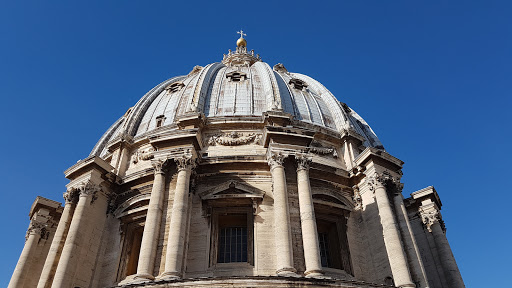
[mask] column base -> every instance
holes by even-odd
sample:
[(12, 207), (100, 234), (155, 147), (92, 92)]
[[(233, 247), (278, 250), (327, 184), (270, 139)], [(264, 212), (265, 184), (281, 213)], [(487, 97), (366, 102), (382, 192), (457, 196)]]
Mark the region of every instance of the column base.
[(134, 274), (128, 276), (123, 280), (118, 283), (118, 285), (122, 285), (133, 284), (148, 282), (155, 279), (156, 278), (152, 275), (148, 274)]
[(416, 285), (412, 283), (405, 283), (407, 284), (403, 284), (396, 287), (403, 288), (416, 288)]
[(320, 269), (316, 269), (314, 270), (305, 271), (304, 274), (306, 278), (327, 279), (330, 279), (330, 277), (324, 275), (324, 271)]
[(159, 280), (170, 280), (181, 279), (181, 273), (180, 273), (177, 271), (168, 271), (163, 273), (156, 278)]
[(292, 267), (285, 267), (276, 271), (276, 273), (278, 276), (289, 277), (299, 277), (301, 276), (296, 273), (296, 269)]

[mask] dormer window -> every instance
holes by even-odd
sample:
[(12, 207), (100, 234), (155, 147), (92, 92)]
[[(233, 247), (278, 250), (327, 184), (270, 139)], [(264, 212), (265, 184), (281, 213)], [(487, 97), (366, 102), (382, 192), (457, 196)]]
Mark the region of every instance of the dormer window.
[(163, 124), (165, 120), (165, 116), (164, 115), (160, 115), (156, 117), (156, 126), (157, 128), (163, 126)]
[(292, 85), (293, 88), (300, 90), (302, 90), (308, 86), (305, 82), (299, 79), (294, 78), (289, 81), (289, 84)]
[(186, 86), (181, 82), (176, 82), (167, 86), (165, 89), (169, 91), (169, 93), (173, 93), (179, 91), (182, 87)]
[(226, 79), (227, 77), (229, 81), (233, 82), (237, 82), (248, 79), (247, 78), (247, 76), (245, 73), (238, 71), (234, 71), (226, 74)]

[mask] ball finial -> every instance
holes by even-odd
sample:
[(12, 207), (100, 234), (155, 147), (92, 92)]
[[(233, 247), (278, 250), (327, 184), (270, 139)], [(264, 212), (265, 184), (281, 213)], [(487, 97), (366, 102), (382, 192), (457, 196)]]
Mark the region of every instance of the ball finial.
[(241, 30), (236, 33), (240, 34), (240, 38), (238, 39), (236, 45), (237, 43), (237, 47), (246, 47), (247, 45), (247, 41), (242, 37), (247, 35), (244, 32), (243, 34), (243, 30)]

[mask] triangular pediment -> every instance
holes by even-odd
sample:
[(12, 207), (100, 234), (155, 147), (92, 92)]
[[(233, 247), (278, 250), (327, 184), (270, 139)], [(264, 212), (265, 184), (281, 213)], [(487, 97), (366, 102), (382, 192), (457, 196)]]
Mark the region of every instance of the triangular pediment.
[(265, 194), (266, 193), (262, 190), (254, 187), (241, 182), (235, 181), (228, 181), (215, 187), (198, 194), (202, 200), (207, 200), (229, 198), (258, 198), (262, 199)]

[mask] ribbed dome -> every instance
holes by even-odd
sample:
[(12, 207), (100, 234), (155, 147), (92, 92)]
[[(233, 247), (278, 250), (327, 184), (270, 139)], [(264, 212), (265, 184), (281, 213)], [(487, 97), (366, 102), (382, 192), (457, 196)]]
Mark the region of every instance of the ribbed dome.
[(109, 142), (126, 135), (136, 138), (148, 136), (157, 128), (163, 127), (175, 128), (176, 119), (191, 113), (201, 113), (208, 118), (222, 117), (229, 121), (238, 121), (242, 116), (264, 117), (264, 113), (270, 111), (281, 111), (292, 115), (294, 119), (323, 127), (341, 135), (345, 131), (354, 131), (365, 139), (364, 145), (383, 149), (382, 144), (369, 126), (356, 112), (340, 101), (319, 82), (306, 75), (288, 72), (282, 64), (277, 64), (272, 68), (251, 51), (247, 52), (246, 47), (237, 47), (236, 51), (225, 54), (222, 62), (210, 64), (204, 67), (196, 66), (188, 75), (175, 77), (160, 83), (140, 99), (126, 114), (113, 124), (96, 145), (90, 155), (104, 156), (107, 152), (105, 148)]

